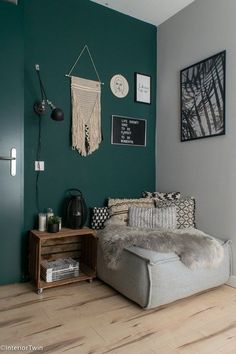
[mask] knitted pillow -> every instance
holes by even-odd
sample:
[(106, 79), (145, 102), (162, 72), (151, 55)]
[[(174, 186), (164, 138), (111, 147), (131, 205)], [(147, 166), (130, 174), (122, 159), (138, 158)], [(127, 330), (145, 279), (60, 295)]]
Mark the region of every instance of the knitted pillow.
[(180, 199), (181, 194), (179, 193), (181, 192), (150, 192), (146, 191), (142, 193), (142, 196), (145, 198), (154, 198), (159, 200), (163, 200), (172, 201)]
[(177, 228), (181, 229), (195, 227), (195, 199), (192, 197), (184, 197), (180, 199), (173, 201), (161, 201), (157, 199), (155, 199), (155, 203), (156, 207), (161, 208), (165, 207), (174, 206), (176, 207), (177, 219)]
[(134, 206), (139, 207), (143, 207), (148, 208), (155, 207), (155, 201), (156, 200), (147, 198), (131, 199), (111, 199), (111, 197), (108, 201), (109, 214), (112, 219), (113, 222), (117, 221), (119, 224), (122, 223), (127, 226), (128, 218), (128, 211), (130, 207)]
[(177, 229), (177, 224), (176, 207), (174, 206), (163, 208), (145, 208), (133, 207), (129, 208), (129, 216), (128, 225), (132, 227), (136, 227), (153, 229), (157, 229), (161, 227), (171, 229)]
[(107, 207), (94, 207), (92, 212), (92, 216), (91, 227), (93, 229), (99, 230), (104, 228), (104, 224), (105, 222), (109, 217), (109, 212)]

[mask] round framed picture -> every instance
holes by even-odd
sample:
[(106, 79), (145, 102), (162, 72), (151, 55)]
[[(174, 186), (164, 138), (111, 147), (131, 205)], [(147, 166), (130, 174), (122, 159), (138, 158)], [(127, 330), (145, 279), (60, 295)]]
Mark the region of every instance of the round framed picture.
[(123, 98), (126, 97), (129, 91), (129, 86), (128, 82), (126, 78), (120, 74), (116, 74), (111, 78), (110, 85), (111, 90), (114, 95), (119, 98)]

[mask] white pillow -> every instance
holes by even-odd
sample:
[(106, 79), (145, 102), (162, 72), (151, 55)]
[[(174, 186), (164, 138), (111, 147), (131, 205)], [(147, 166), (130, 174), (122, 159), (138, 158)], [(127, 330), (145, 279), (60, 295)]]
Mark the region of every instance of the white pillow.
[(170, 206), (165, 208), (150, 208), (134, 207), (130, 207), (129, 210), (128, 225), (132, 227), (148, 228), (152, 229), (161, 228), (176, 229), (177, 225), (176, 206)]

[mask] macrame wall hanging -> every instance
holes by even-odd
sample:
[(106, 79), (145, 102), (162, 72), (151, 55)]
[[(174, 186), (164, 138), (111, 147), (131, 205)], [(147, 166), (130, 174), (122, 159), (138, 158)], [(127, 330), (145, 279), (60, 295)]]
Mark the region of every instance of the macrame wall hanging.
[[(89, 49), (86, 44), (66, 76), (71, 78), (71, 88), (72, 110), (72, 148), (78, 151), (81, 155), (86, 157), (91, 154), (96, 150), (97, 150), (102, 140), (101, 123), (101, 85), (103, 85), (100, 78)], [(87, 52), (94, 68), (98, 81), (95, 81), (73, 76), (71, 74), (85, 51)]]

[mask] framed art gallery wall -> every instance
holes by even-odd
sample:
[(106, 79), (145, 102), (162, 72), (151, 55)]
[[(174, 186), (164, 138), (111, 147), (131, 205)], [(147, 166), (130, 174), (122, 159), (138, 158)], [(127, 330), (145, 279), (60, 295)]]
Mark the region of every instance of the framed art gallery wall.
[[(102, 206), (107, 196), (132, 197), (140, 196), (140, 191), (155, 188), (155, 141), (156, 107), (156, 59), (157, 31), (156, 27), (97, 4), (91, 1), (70, 0), (68, 5), (68, 1), (48, 0), (24, 1), (25, 55), (25, 77), (30, 79), (25, 81), (25, 113), (24, 117), (25, 127), (25, 174), (25, 202), (27, 206), (24, 217), (25, 221), (25, 231), (33, 228), (34, 216), (37, 212), (35, 205), (35, 200), (32, 196), (35, 180), (35, 172), (32, 168), (36, 153), (37, 127), (37, 119), (32, 117), (32, 100), (36, 99), (39, 91), (37, 76), (34, 71), (34, 64), (39, 63), (44, 73), (47, 90), (52, 92), (52, 98), (64, 110), (65, 120), (55, 128), (50, 119), (44, 119), (42, 123), (44, 128), (42, 151), (46, 165), (54, 168), (46, 168), (44, 175), (40, 183), (40, 197), (42, 206), (49, 205), (59, 216), (60, 212), (60, 199), (64, 197), (64, 192), (71, 186), (78, 186), (82, 191), (88, 207)], [(78, 56), (86, 43), (88, 46), (101, 81), (105, 84), (101, 86), (101, 125), (103, 139), (98, 150), (85, 158), (70, 148), (71, 114), (71, 99), (70, 80), (63, 75), (69, 72), (70, 67)], [(111, 144), (111, 116), (117, 114), (134, 118), (142, 118), (147, 119), (147, 147)], [(152, 105), (134, 103), (134, 71), (148, 73), (153, 79), (152, 96)], [(73, 71), (73, 75), (92, 80), (98, 80), (88, 54), (85, 53)], [(42, 1), (44, 12), (44, 21), (43, 26), (38, 26), (38, 15), (42, 9)], [(51, 183), (56, 178), (57, 182), (53, 189), (53, 203), (52, 195), (49, 191)], [(52, 60), (53, 54), (61, 52), (62, 44), (65, 55), (55, 56), (56, 60)], [(115, 75), (113, 87), (115, 94), (111, 91), (110, 84), (111, 80)], [(51, 143), (52, 138), (55, 134), (56, 128), (57, 142)], [(55, 160), (55, 152), (60, 158)], [(59, 178), (57, 172), (61, 170)], [(53, 52), (51, 45), (53, 40)], [(74, 172), (69, 174), (70, 169)]]

